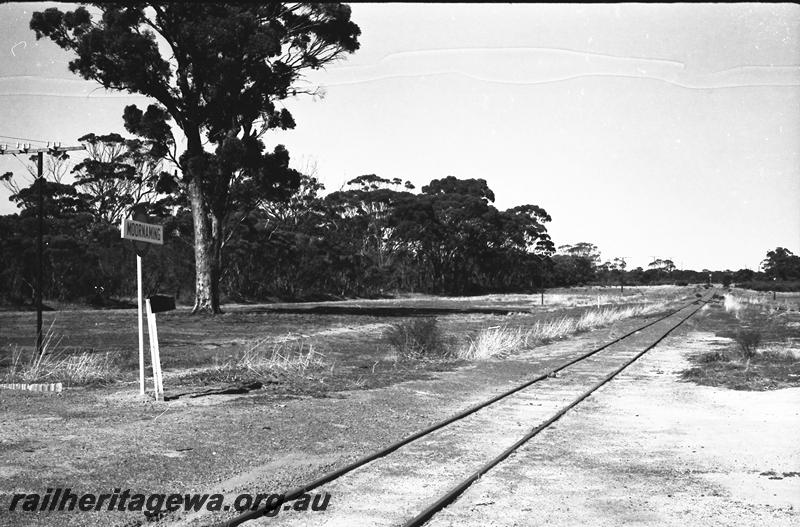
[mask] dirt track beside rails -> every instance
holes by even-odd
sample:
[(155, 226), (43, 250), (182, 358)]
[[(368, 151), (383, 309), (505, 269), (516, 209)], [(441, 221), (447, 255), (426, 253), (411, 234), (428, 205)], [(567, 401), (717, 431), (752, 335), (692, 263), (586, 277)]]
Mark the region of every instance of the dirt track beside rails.
[(686, 337), (672, 337), (565, 417), (558, 424), (471, 487), (460, 500), (431, 522), (430, 526), (471, 525), (503, 526), (544, 525), (560, 527), (580, 525), (615, 526), (628, 524), (667, 526), (796, 526), (800, 514), (800, 440), (800, 387), (764, 392), (735, 391), (680, 382), (676, 373), (688, 367), (687, 355), (707, 350), (715, 335), (703, 330), (702, 319)]

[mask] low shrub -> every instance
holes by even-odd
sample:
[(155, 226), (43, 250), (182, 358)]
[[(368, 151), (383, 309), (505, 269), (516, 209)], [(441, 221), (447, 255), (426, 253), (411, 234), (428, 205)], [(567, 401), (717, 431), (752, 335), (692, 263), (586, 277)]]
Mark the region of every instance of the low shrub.
[(435, 317), (423, 317), (392, 325), (384, 331), (383, 338), (395, 349), (400, 360), (438, 359), (451, 357), (451, 353), (438, 325)]
[(698, 357), (697, 362), (705, 364), (713, 363), (718, 362), (730, 362), (731, 358), (726, 354), (721, 352), (716, 351), (702, 354)]
[(739, 328), (733, 333), (732, 337), (742, 357), (749, 363), (756, 355), (761, 345), (773, 332), (774, 320), (772, 316), (772, 309), (765, 308), (759, 298), (736, 298), (730, 295), (726, 295), (725, 300), (726, 309), (732, 312), (740, 324)]
[(761, 335), (760, 331), (754, 330), (739, 330), (736, 334), (734, 339), (738, 345), (743, 357), (748, 361), (752, 359), (756, 355), (761, 339)]

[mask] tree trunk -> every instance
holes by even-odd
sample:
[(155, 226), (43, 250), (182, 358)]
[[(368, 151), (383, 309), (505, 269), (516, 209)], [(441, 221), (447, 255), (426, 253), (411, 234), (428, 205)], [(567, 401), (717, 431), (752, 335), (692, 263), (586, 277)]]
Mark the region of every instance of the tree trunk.
[(219, 304), (219, 274), (218, 270), (219, 260), (218, 249), (220, 244), (215, 244), (212, 234), (212, 224), (202, 192), (201, 183), (201, 177), (194, 176), (189, 183), (189, 195), (191, 204), (194, 228), (195, 267), (196, 271), (195, 298), (193, 313), (205, 313), (216, 314), (221, 312)]
[(212, 268), (213, 283), (212, 292), (213, 305), (216, 306), (214, 313), (222, 313), (220, 305), (219, 286), (222, 276), (223, 265), (222, 260), (222, 249), (224, 237), (223, 224), (223, 217), (216, 213), (212, 213), (211, 218), (211, 255), (213, 263)]

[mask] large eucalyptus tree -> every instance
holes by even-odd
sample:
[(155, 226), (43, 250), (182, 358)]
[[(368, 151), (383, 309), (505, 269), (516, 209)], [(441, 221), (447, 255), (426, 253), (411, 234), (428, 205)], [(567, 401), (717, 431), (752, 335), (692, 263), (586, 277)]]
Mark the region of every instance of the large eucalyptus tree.
[[(358, 49), (359, 27), (351, 21), (351, 10), (346, 4), (284, 3), (135, 2), (131, 3), (95, 3), (65, 13), (54, 7), (33, 14), (30, 25), (38, 38), (46, 37), (77, 56), (69, 65), (70, 70), (86, 79), (97, 80), (104, 88), (146, 95), (157, 101), (144, 111), (134, 105), (126, 107), (123, 115), (126, 129), (150, 141), (157, 153), (174, 162), (182, 172), (176, 188), (190, 200), (194, 224), (196, 281), (195, 312), (220, 312), (219, 290), (226, 219), (246, 198), (281, 199), (298, 186), (301, 174), (289, 168), (289, 154), (280, 144), (271, 152), (266, 151), (261, 136), (270, 129), (290, 129), (296, 125), (289, 111), (275, 104), (293, 94), (312, 91), (299, 85), (305, 71), (322, 67)], [(185, 141), (178, 141), (171, 131), (176, 128), (182, 132)], [(178, 153), (178, 145), (185, 143), (185, 151)]]

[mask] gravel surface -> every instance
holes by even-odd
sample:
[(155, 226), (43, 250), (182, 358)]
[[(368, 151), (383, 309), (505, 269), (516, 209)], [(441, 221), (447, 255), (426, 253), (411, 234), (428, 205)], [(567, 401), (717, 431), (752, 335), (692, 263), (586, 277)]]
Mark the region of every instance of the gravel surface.
[(708, 349), (708, 342), (717, 340), (713, 333), (695, 330), (685, 338), (673, 337), (565, 417), (496, 470), (486, 475), (430, 525), (538, 525), (561, 526), (585, 525), (608, 526), (624, 525), (781, 526), (797, 525), (800, 520), (800, 437), (800, 387), (766, 392), (742, 392), (678, 382), (676, 373), (688, 367), (687, 355)]
[[(688, 357), (725, 342), (704, 326), (702, 316), (668, 339), (475, 484), (465, 494), (428, 524), (435, 526), (623, 525), (784, 526), (797, 525), (800, 502), (800, 445), (796, 431), (800, 429), (800, 387), (764, 392), (743, 392), (679, 382), (679, 373), (689, 367)], [(326, 512), (281, 512), (277, 517), (260, 519), (253, 525), (401, 525), (449, 488), (481, 458), (486, 461), (530, 428), (522, 419), (524, 403), (516, 408), (477, 418), (459, 434), (441, 433), (439, 445), (423, 442), (376, 468), (363, 467), (344, 479), (320, 489), (332, 493), (331, 504)], [(528, 417), (535, 421), (541, 410), (529, 401)], [(547, 405), (547, 396), (538, 398)]]

